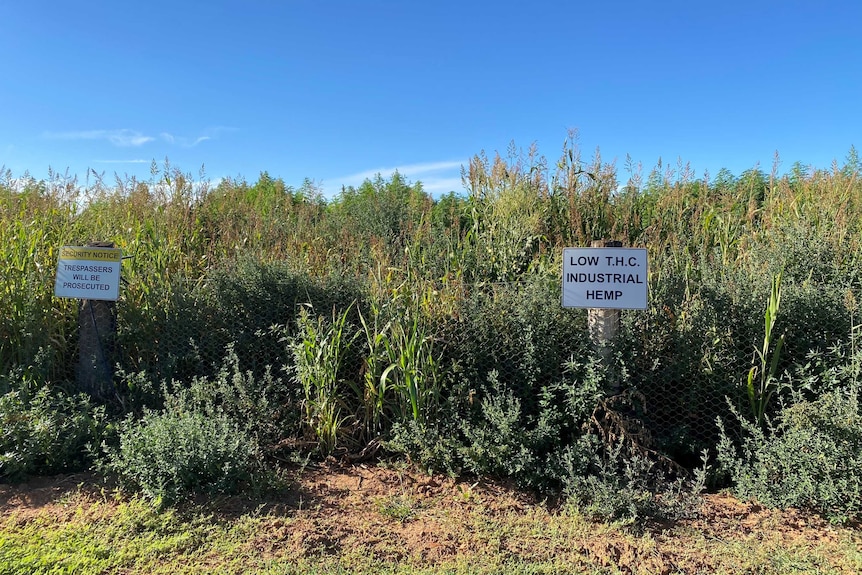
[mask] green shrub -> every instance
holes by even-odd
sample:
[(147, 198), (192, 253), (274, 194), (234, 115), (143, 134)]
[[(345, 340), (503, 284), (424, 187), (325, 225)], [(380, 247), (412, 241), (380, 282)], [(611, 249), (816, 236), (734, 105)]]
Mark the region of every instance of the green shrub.
[(221, 367), (213, 377), (195, 377), (188, 386), (180, 382), (174, 382), (165, 393), (165, 408), (171, 412), (193, 412), (215, 417), (224, 416), (253, 438), (262, 449), (270, 448), (281, 439), (292, 433), (298, 433), (299, 420), (298, 390), (291, 388), (286, 380), (275, 376), (269, 368), (265, 368), (261, 375), (256, 375), (250, 370), (242, 371), (240, 360), (232, 344), (228, 345)]
[(563, 309), (560, 305), (560, 283), (557, 277), (549, 274), (532, 276), (516, 283), (473, 285), (457, 311), (457, 320), (446, 326), (443, 337), (446, 344), (441, 364), (452, 364), (457, 366), (477, 392), (481, 391), (485, 378), (493, 371), (497, 372), (499, 380), (521, 400), (528, 413), (532, 413), (536, 403), (537, 392), (544, 386), (560, 379), (566, 362), (573, 356), (584, 358), (590, 353), (585, 310)]
[(646, 519), (661, 520), (674, 520), (696, 516), (699, 512), (708, 469), (704, 460), (704, 467), (695, 471), (693, 481), (686, 481), (684, 477), (671, 478), (669, 473), (653, 459), (640, 454), (622, 454), (623, 442), (605, 449), (593, 458), (590, 473), (573, 477), (566, 489), (568, 504), (584, 515), (604, 520), (632, 523)]
[(232, 493), (259, 478), (264, 470), (263, 457), (274, 450), (279, 441), (292, 433), (299, 433), (298, 399), (286, 383), (266, 369), (262, 376), (255, 376), (250, 370), (242, 371), (236, 351), (229, 345), (221, 367), (213, 377), (196, 377), (189, 383), (175, 381), (157, 386), (148, 381), (145, 373), (126, 375), (123, 381), (147, 390), (151, 396), (158, 386), (160, 411), (144, 407), (142, 419), (135, 420), (132, 414), (120, 425), (117, 441), (114, 445), (105, 445), (100, 465), (107, 472), (117, 476), (123, 485), (164, 503), (170, 503), (197, 493), (207, 494)]
[(147, 412), (141, 420), (127, 419), (120, 429), (118, 448), (108, 448), (102, 468), (116, 476), (124, 487), (139, 491), (145, 496), (161, 504), (170, 504), (184, 499), (194, 494), (234, 494), (251, 482), (258, 465), (258, 449), (253, 440), (233, 421), (226, 415), (184, 411), (159, 412)]
[(822, 351), (812, 350), (799, 362), (794, 365), (789, 371), (788, 377), (794, 389), (803, 394), (805, 398), (811, 399), (819, 397), (830, 392), (850, 389), (862, 380), (862, 349), (854, 349), (854, 344), (850, 343), (846, 345), (833, 345)]
[(212, 376), (194, 376), (190, 382), (174, 380), (169, 383), (158, 383), (145, 371), (129, 373), (120, 370), (117, 379), (126, 412), (141, 415), (148, 410), (153, 411), (165, 410), (198, 412), (208, 415), (225, 415), (253, 437), (263, 449), (269, 448), (289, 434), (298, 432), (298, 402), (301, 392), (290, 386), (290, 382), (276, 376), (268, 366), (257, 376), (250, 370), (243, 371), (239, 357), (233, 345), (229, 343), (220, 367)]
[(572, 378), (543, 388), (539, 394), (538, 409), (532, 413), (524, 410), (520, 399), (501, 386), (494, 372), (488, 376), (488, 383), (494, 390), (481, 401), (481, 418), (475, 422), (464, 422), (463, 429), (465, 444), (462, 453), (466, 468), (475, 473), (511, 477), (523, 486), (544, 491), (555, 490), (587, 471), (587, 464), (596, 450), (598, 442), (596, 437), (588, 435), (587, 422), (601, 395), (600, 381), (596, 378)]
[(740, 446), (735, 445), (720, 419), (721, 438), (718, 447), (718, 460), (721, 470), (729, 475), (733, 482), (736, 495), (745, 499), (754, 499), (767, 506), (783, 508), (792, 507), (812, 509), (837, 522), (858, 518), (862, 512), (862, 418), (857, 386), (847, 390), (834, 390), (813, 401), (800, 401), (781, 410), (774, 421), (764, 429), (741, 418), (743, 434)]
[(103, 406), (94, 406), (85, 395), (68, 395), (61, 391), (42, 386), (31, 392), (25, 384), (0, 396), (0, 480), (20, 480), (29, 475), (44, 475), (77, 471), (87, 468), (90, 462), (87, 448), (88, 444), (99, 444), (105, 429), (105, 411)]
[(440, 415), (433, 425), (424, 425), (414, 420), (393, 423), (390, 440), (384, 443), (385, 448), (395, 453), (407, 454), (412, 461), (430, 473), (441, 471), (455, 477), (463, 472), (464, 464), (461, 454), (464, 444), (461, 434), (454, 417)]
[(534, 402), (525, 402), (492, 370), (482, 386), (481, 399), (474, 400), (476, 411), (472, 412), (467, 406), (457, 404), (464, 398), (451, 396), (434, 425), (394, 425), (392, 440), (386, 444), (392, 450), (407, 453), (414, 461), (427, 468), (457, 473), (465, 469), (473, 473), (514, 478), (521, 486), (543, 492), (555, 492), (586, 472), (599, 446), (598, 437), (588, 431), (588, 421), (603, 392), (604, 381), (597, 362), (592, 361), (581, 364), (572, 360), (566, 364), (562, 379), (539, 388)]

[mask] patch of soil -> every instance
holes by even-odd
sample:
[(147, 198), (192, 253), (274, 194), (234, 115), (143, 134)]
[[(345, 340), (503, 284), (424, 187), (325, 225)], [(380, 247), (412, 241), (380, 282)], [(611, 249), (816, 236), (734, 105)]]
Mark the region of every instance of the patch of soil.
[(92, 473), (73, 474), (33, 478), (26, 482), (14, 484), (6, 484), (0, 483), (0, 516), (4, 516), (13, 512), (22, 520), (47, 512), (59, 513), (59, 509), (67, 507), (63, 502), (69, 497), (82, 495), (86, 497), (95, 496), (115, 488)]
[[(721, 494), (707, 495), (697, 518), (655, 528), (640, 536), (612, 526), (592, 525), (567, 518), (553, 502), (541, 501), (504, 483), (429, 476), (409, 469), (332, 463), (309, 466), (296, 475), (293, 485), (284, 493), (261, 500), (235, 497), (213, 502), (198, 502), (216, 516), (227, 520), (252, 512), (262, 519), (247, 547), (247, 553), (262, 558), (294, 558), (358, 553), (385, 561), (403, 561), (431, 565), (462, 559), (478, 562), (495, 558), (547, 561), (563, 558), (570, 564), (601, 565), (631, 573), (710, 572), (721, 569), (713, 555), (717, 546), (743, 549), (737, 552), (744, 558), (747, 549), (825, 550), (825, 555), (847, 548), (848, 540), (862, 547), (862, 533), (857, 526), (835, 527), (817, 516), (793, 510), (771, 510)], [(21, 520), (47, 513), (62, 517), (70, 513), (68, 499), (112, 502), (109, 489), (96, 475), (82, 474), (38, 479), (20, 485), (0, 485), (0, 515), (14, 514)], [(851, 573), (843, 565), (858, 565), (859, 559), (837, 560), (833, 571)]]
[(478, 509), (488, 518), (518, 512), (538, 503), (531, 497), (502, 484), (459, 480), (443, 476), (430, 476), (408, 470), (363, 465), (351, 466), (329, 464), (306, 469), (297, 480), (297, 491), (291, 502), (290, 523), (283, 520), (284, 507), (273, 501), (271, 512), (278, 537), (268, 530), (252, 544), (262, 555), (304, 555), (317, 552), (322, 554), (335, 553), (342, 548), (361, 549), (383, 560), (415, 559), (419, 561), (437, 563), (470, 551), (469, 531), (465, 533), (465, 514)]

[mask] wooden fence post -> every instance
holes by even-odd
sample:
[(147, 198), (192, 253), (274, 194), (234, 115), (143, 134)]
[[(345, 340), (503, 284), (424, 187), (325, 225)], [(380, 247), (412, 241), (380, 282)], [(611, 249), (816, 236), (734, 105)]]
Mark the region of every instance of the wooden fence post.
[[(590, 340), (606, 368), (611, 360), (611, 343), (619, 334), (621, 313), (619, 309), (604, 309), (588, 308), (588, 328)], [(622, 247), (622, 242), (614, 240), (595, 240), (591, 242), (591, 248), (612, 247)], [(620, 392), (620, 383), (615, 380), (608, 390), (612, 395)]]
[[(76, 368), (76, 383), (80, 390), (99, 400), (105, 400), (114, 396), (113, 371), (114, 355), (117, 332), (116, 309), (114, 301), (91, 300), (79, 300), (78, 322), (79, 338), (78, 346), (79, 356)], [(115, 248), (113, 242), (89, 242), (86, 247)]]

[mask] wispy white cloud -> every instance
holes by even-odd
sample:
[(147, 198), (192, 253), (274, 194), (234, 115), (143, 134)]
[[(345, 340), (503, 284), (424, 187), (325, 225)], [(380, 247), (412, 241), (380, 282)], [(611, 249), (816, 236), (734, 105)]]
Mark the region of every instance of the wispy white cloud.
[(379, 174), (384, 177), (389, 177), (397, 171), (400, 175), (411, 181), (421, 181), (425, 191), (433, 195), (446, 193), (455, 190), (459, 190), (462, 186), (460, 176), (461, 166), (467, 164), (467, 160), (452, 160), (411, 164), (373, 169), (339, 177), (324, 179), (323, 186), (326, 195), (333, 195), (338, 193), (343, 187), (359, 185), (367, 179), (372, 179)]
[(104, 130), (90, 130), (68, 131), (63, 132), (49, 131), (43, 133), (43, 137), (54, 140), (67, 140), (71, 141), (86, 140), (101, 140), (106, 141), (118, 147), (139, 147), (159, 139), (169, 144), (189, 148), (195, 147), (203, 142), (217, 138), (221, 133), (234, 130), (228, 127), (219, 126), (205, 130), (201, 135), (191, 137), (178, 135), (165, 131), (161, 132), (158, 137), (145, 134), (139, 131), (128, 129)]
[(212, 139), (212, 137), (207, 135), (201, 136), (194, 138), (176, 135), (168, 132), (162, 132), (160, 135), (161, 139), (170, 144), (175, 144), (185, 148), (191, 148), (196, 146), (202, 142)]
[(92, 130), (61, 132), (45, 132), (44, 137), (57, 140), (105, 140), (118, 147), (138, 147), (155, 140), (155, 138), (134, 130), (126, 129), (119, 129), (117, 130)]
[(463, 191), (463, 183), (459, 174), (457, 177), (443, 178), (431, 178), (422, 180), (423, 188), (425, 191), (434, 196), (445, 194), (454, 191), (456, 192)]
[(217, 139), (220, 134), (224, 132), (233, 131), (233, 128), (221, 126), (206, 129), (202, 135), (195, 137), (191, 137), (178, 135), (168, 132), (164, 132), (160, 133), (161, 139), (171, 144), (175, 144), (187, 148), (195, 147), (203, 142), (210, 140)]

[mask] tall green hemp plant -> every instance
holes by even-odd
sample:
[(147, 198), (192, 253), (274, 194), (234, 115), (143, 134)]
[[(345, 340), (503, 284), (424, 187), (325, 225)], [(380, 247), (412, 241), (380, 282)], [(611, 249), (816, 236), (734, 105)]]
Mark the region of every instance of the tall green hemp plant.
[(778, 337), (773, 346), (774, 329), (779, 311), (781, 298), (781, 271), (772, 280), (771, 294), (765, 312), (765, 324), (764, 337), (761, 350), (755, 349), (755, 356), (747, 378), (747, 390), (751, 411), (757, 424), (762, 425), (767, 405), (773, 396), (780, 388), (776, 375), (778, 363), (785, 338), (784, 334)]

